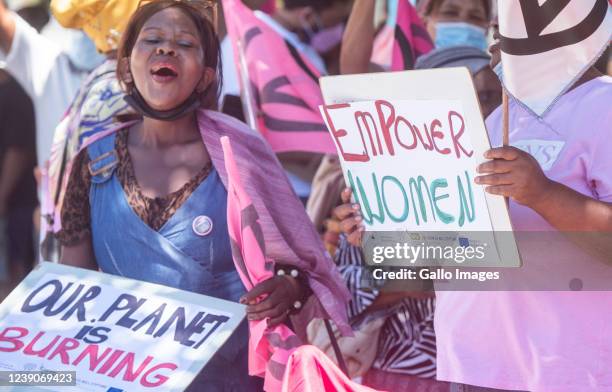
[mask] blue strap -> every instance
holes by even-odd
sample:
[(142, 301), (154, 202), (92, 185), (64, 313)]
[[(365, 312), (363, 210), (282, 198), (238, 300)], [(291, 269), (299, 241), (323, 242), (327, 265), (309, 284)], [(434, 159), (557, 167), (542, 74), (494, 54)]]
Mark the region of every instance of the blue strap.
[(92, 183), (99, 184), (108, 181), (112, 176), (119, 162), (115, 147), (116, 132), (96, 141), (86, 148), (90, 159), (89, 166), (89, 171), (92, 176)]

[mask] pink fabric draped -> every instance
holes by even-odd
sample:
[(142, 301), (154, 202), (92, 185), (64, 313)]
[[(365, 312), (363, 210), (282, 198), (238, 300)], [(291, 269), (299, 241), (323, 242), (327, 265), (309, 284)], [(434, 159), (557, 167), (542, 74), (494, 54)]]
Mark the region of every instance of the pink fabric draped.
[[(213, 162), (220, 158), (218, 149), (220, 144), (225, 172), (220, 171), (221, 165), (215, 165), (224, 179), (228, 192), (228, 228), (235, 265), (245, 286), (249, 290), (259, 283), (272, 277), (274, 273), (274, 260), (267, 259), (265, 250), (269, 242), (265, 234), (264, 218), (253, 201), (250, 193), (246, 191), (247, 182), (256, 183), (257, 178), (253, 178), (249, 170), (253, 165), (239, 169), (233, 146), (240, 155), (246, 153), (239, 146), (248, 147), (248, 151), (257, 151), (256, 144), (265, 149), (265, 143), (255, 141), (257, 137), (252, 131), (234, 129), (237, 124), (230, 124), (233, 120), (213, 112), (208, 112), (200, 117), (201, 130)], [(249, 371), (251, 375), (265, 377), (265, 391), (281, 391), (283, 376), (287, 374), (287, 366), (291, 353), (303, 342), (286, 325), (282, 324), (273, 328), (268, 328), (266, 320), (249, 322), (250, 331), (249, 348)], [(257, 167), (267, 174), (274, 174), (283, 179), (279, 165), (269, 158), (274, 155), (269, 151), (266, 155), (257, 157)], [(299, 211), (305, 211), (300, 206), (284, 204), (290, 199), (298, 200), (286, 193), (277, 195), (274, 201), (276, 208), (282, 213), (284, 208), (295, 208)], [(210, 120), (216, 122), (213, 128), (225, 134), (219, 138), (210, 131)], [(312, 228), (311, 224), (301, 218), (301, 225)], [(308, 319), (304, 319), (294, 325), (306, 326)], [(300, 230), (298, 221), (294, 221), (295, 229)], [(254, 138), (247, 145), (243, 144), (248, 138)], [(272, 168), (266, 168), (266, 161), (270, 161)], [(334, 266), (328, 264), (329, 271), (334, 271)], [(336, 374), (337, 370), (332, 369), (332, 374)], [(241, 159), (250, 159), (247, 155)], [(310, 235), (311, 241), (317, 241)]]
[(282, 387), (282, 392), (319, 392), (323, 391), (346, 392), (375, 392), (376, 390), (356, 383), (349, 379), (324, 353), (314, 346), (308, 345), (304, 345), (294, 350), (288, 359), (286, 371), (284, 375)]
[(417, 58), (433, 49), (433, 44), (421, 20), (414, 7), (410, 4), (409, 0), (398, 0), (397, 18), (395, 26), (395, 30), (391, 66), (391, 70), (397, 71), (413, 69)]
[[(274, 261), (292, 265), (308, 273), (308, 282), (314, 294), (299, 313), (293, 317), (293, 324), (299, 337), (305, 340), (307, 323), (314, 318), (331, 318), (343, 334), (351, 335), (352, 331), (346, 320), (346, 305), (350, 297), (347, 289), (333, 262), (324, 249), (322, 242), (307, 215), (303, 206), (293, 191), (285, 174), (270, 146), (258, 134), (236, 119), (215, 111), (203, 110), (199, 112), (198, 119), (203, 139), (213, 163), (227, 189), (230, 177), (226, 171), (224, 151), (220, 141), (223, 136), (228, 136), (231, 141), (234, 158), (240, 177), (243, 189), (249, 196), (253, 206), (251, 213), (256, 212), (260, 239), (268, 268), (273, 268)], [(228, 204), (228, 208), (235, 208), (241, 211), (239, 204)], [(255, 264), (249, 257), (244, 263)], [(235, 257), (239, 257), (242, 253), (236, 252)]]
[(256, 17), (254, 13), (239, 0), (223, 0), (227, 29), (234, 48), (236, 59), (235, 64), (240, 64), (239, 51), (236, 43), (241, 42), (247, 66), (250, 86), (240, 86), (252, 90), (255, 96), (252, 103), (256, 111), (258, 129), (269, 143), (275, 152), (300, 151), (337, 154), (335, 147), (318, 109), (323, 102), (318, 80), (321, 75), (306, 57), (302, 55), (267, 24)]
[[(228, 226), (236, 267), (245, 286), (249, 290), (259, 283), (272, 277), (274, 273), (270, 263), (266, 262), (261, 228), (257, 213), (249, 196), (243, 188), (240, 173), (236, 166), (230, 140), (227, 135), (221, 138), (228, 181)], [(290, 351), (301, 343), (295, 334), (284, 324), (271, 328), (267, 328), (267, 320), (249, 321), (250, 332), (249, 347), (249, 373), (254, 376), (265, 377), (265, 391), (277, 391), (281, 389), (281, 382)]]

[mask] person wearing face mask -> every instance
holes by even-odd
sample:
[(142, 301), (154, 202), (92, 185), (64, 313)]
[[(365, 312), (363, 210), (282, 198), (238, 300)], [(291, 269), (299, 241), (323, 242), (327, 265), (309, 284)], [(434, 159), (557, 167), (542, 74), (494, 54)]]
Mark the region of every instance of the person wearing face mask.
[(472, 46), (483, 51), (487, 49), (487, 30), (491, 16), (491, 6), (489, 0), (424, 0), (419, 3), (417, 8), (437, 49), (455, 46)]
[[(406, 69), (412, 69), (416, 60), (421, 55), (428, 52), (432, 47), (431, 40), (419, 16), (412, 5), (406, 0), (355, 0), (342, 41), (342, 50), (340, 62), (340, 70), (342, 74), (351, 74)], [(402, 31), (402, 39), (406, 39), (409, 44), (402, 55), (409, 60), (403, 59), (394, 66), (393, 46), (399, 43), (396, 29), (402, 25), (408, 25), (410, 31), (407, 37)], [(400, 2), (403, 2), (401, 7), (404, 11), (400, 12)]]
[[(284, 0), (282, 7), (277, 8), (274, 13), (268, 14), (259, 10), (254, 10), (254, 15), (266, 24), (280, 36), (293, 48), (307, 59), (322, 75), (329, 74), (327, 65), (322, 55), (326, 55), (333, 69), (338, 69), (338, 56), (331, 52), (340, 45), (343, 30), (342, 26), (350, 11), (352, 0)], [(295, 191), (305, 204), (311, 192), (311, 183), (321, 159), (321, 155), (305, 152), (286, 152), (278, 155), (287, 172)], [(226, 47), (224, 52), (224, 90), (221, 94), (230, 95), (240, 95), (240, 89), (237, 81), (237, 68), (233, 59), (233, 53), (230, 48), (231, 44), (226, 37)], [(234, 85), (228, 87), (225, 83), (234, 80)], [(228, 52), (232, 57), (227, 56)], [(226, 101), (227, 97), (221, 100)]]
[(477, 92), (482, 112), (484, 118), (488, 117), (501, 103), (502, 99), (502, 87), (500, 82), (490, 65), (491, 57), (484, 52), (476, 48), (469, 46), (455, 46), (435, 50), (419, 58), (415, 66), (416, 69), (427, 69), (453, 67), (467, 67), (472, 75), (474, 86)]
[[(343, 28), (344, 22), (349, 14), (352, 0), (283, 0), (283, 7), (278, 7), (271, 13), (267, 13), (254, 7), (256, 16), (271, 27), (298, 51), (307, 57), (316, 68), (323, 74), (329, 73), (323, 56), (339, 45), (342, 39)], [(233, 61), (234, 57), (231, 43), (227, 36), (221, 45), (223, 60), (224, 87), (223, 85), (222, 96), (227, 94), (238, 95), (240, 90), (238, 82), (237, 69)]]

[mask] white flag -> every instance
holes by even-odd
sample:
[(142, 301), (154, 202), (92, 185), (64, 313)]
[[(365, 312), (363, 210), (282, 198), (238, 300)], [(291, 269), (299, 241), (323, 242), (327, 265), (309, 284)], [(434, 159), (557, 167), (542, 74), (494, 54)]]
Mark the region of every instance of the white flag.
[(543, 116), (559, 96), (566, 92), (572, 85), (598, 58), (609, 44), (612, 34), (612, 8), (607, 0), (498, 0), (499, 13), (500, 43), (503, 71), (503, 83), (509, 93), (533, 111), (537, 116)]

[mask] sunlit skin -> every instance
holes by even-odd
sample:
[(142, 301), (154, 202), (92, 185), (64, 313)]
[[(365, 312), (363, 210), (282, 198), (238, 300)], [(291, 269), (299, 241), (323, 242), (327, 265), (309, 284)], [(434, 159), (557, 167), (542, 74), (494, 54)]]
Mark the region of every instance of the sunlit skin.
[(182, 11), (175, 8), (169, 8), (154, 15), (146, 22), (139, 34), (130, 57), (130, 67), (135, 85), (150, 106), (157, 110), (169, 110), (188, 99), (194, 90), (195, 85), (197, 90), (201, 91), (207, 86), (206, 73), (206, 68), (203, 62), (204, 57), (195, 23)]
[(482, 0), (442, 0), (441, 3), (433, 8), (430, 14), (423, 17), (427, 30), (433, 40), (435, 41), (436, 31), (435, 25), (439, 22), (463, 22), (475, 25), (487, 29), (489, 25), (489, 21)]

